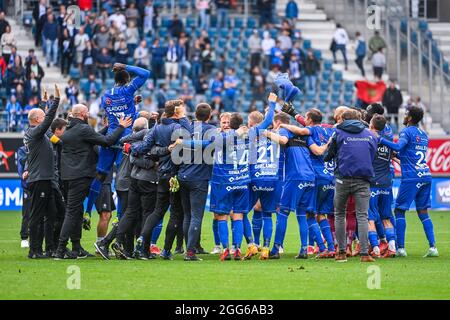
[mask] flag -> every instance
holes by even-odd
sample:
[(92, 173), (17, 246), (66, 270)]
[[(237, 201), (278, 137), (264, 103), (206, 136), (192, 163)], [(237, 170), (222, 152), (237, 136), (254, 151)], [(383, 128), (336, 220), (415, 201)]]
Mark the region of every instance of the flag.
[(369, 104), (382, 101), (384, 93), (386, 89), (386, 84), (382, 81), (374, 82), (370, 82), (365, 80), (355, 81), (355, 85), (357, 89), (357, 97), (365, 103)]

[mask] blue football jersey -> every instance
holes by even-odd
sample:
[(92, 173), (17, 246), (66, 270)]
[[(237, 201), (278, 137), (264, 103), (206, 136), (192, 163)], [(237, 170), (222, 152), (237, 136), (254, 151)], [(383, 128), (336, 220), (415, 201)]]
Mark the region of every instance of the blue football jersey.
[(405, 143), (405, 146), (399, 150), (398, 158), (400, 158), (402, 175), (402, 180), (416, 181), (417, 180), (423, 181), (424, 179), (431, 180), (431, 175), (430, 170), (427, 164), (426, 158), (428, 146), (428, 137), (426, 133), (416, 126), (409, 126), (401, 131), (399, 137), (399, 142)]
[(219, 133), (214, 140), (215, 147), (214, 156), (214, 161), (211, 182), (223, 184), (227, 184), (242, 185), (250, 183), (249, 158), (249, 138), (238, 138), (233, 129), (225, 133)]
[(280, 135), (288, 138), (289, 140), (288, 144), (284, 146), (284, 181), (290, 181), (294, 180), (301, 181), (315, 181), (315, 175), (311, 160), (308, 141), (308, 137), (295, 135), (291, 132), (284, 128), (279, 131)]
[(379, 188), (387, 188), (391, 186), (392, 182), (392, 177), (391, 168), (392, 164), (391, 157), (391, 151), (388, 147), (378, 143), (377, 153), (373, 162), (373, 166), (375, 175), (371, 180), (371, 186)]
[(250, 173), (252, 182), (275, 181), (279, 180), (279, 171), (280, 147), (279, 143), (275, 143), (270, 139), (263, 135), (264, 130), (255, 127), (249, 129), (249, 138), (250, 146), (249, 144), (250, 156), (249, 158), (250, 162)]
[[(105, 91), (101, 101), (101, 106), (105, 111), (108, 118), (108, 133), (114, 131), (119, 125), (119, 119), (125, 117), (131, 117), (134, 121), (137, 117), (137, 113), (134, 101), (134, 93), (143, 85), (150, 75), (149, 71), (138, 67), (126, 66), (126, 70), (131, 73), (136, 75), (129, 84), (122, 86), (116, 86)], [(128, 134), (131, 130), (131, 126), (124, 131), (124, 135)]]
[[(330, 182), (334, 180), (334, 162), (332, 161), (325, 162), (322, 156), (317, 156), (311, 153), (311, 160), (314, 170), (317, 179), (323, 181), (330, 181)], [(319, 125), (307, 127), (309, 129), (310, 133), (308, 144), (310, 145), (315, 144), (318, 146), (321, 146), (326, 144), (334, 132), (333, 128), (326, 128)]]

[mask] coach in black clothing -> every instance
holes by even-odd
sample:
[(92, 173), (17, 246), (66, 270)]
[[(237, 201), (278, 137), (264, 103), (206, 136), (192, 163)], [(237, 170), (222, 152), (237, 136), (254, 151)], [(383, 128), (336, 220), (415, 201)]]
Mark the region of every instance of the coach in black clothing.
[[(106, 136), (96, 132), (93, 128), (88, 125), (89, 112), (87, 107), (78, 103), (72, 110), (72, 117), (68, 126), (61, 138), (63, 145), (61, 155), (61, 178), (63, 182), (66, 202), (66, 212), (60, 236), (58, 248), (56, 254), (56, 259), (63, 259), (81, 257), (86, 257), (88, 254), (81, 246), (80, 242), (82, 229), (83, 213), (83, 202), (88, 193), (90, 185), (96, 174), (97, 155), (94, 149), (96, 145), (107, 147), (111, 146), (119, 139), (125, 128), (131, 125), (131, 118), (118, 120), (120, 125), (111, 135)], [(70, 252), (66, 247), (70, 236), (73, 252)]]
[[(59, 89), (55, 84), (55, 98), (51, 101), (51, 105), (46, 115), (42, 108), (34, 108), (29, 111), (28, 118), (30, 125), (24, 136), (24, 144), (28, 151), (28, 176), (27, 181), (31, 193), (29, 230), (30, 242), (30, 248), (28, 257), (34, 259), (45, 258), (42, 249), (42, 244), (43, 240), (39, 235), (39, 227), (44, 218), (49, 225), (52, 225), (53, 219), (53, 210), (50, 209), (53, 202), (53, 196), (51, 180), (54, 178), (54, 163), (52, 143), (46, 134), (56, 114), (59, 104), (60, 93)], [(53, 242), (52, 228), (47, 228), (45, 234), (45, 240), (47, 245)], [(45, 103), (47, 94), (45, 91), (43, 100)]]

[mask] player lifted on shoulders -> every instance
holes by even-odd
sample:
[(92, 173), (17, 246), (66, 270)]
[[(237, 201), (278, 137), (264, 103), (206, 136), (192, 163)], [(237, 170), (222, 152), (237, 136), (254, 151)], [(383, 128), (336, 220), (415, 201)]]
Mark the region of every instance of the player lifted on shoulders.
[[(117, 63), (115, 63), (113, 67), (115, 86), (106, 90), (101, 100), (101, 108), (103, 108), (108, 118), (109, 125), (107, 135), (114, 131), (118, 127), (120, 118), (131, 117), (133, 121), (137, 118), (137, 113), (135, 105), (134, 96), (135, 92), (142, 86), (150, 76), (150, 71), (138, 67)], [(99, 157), (97, 167), (97, 175), (91, 185), (89, 193), (86, 211), (84, 217), (83, 228), (90, 230), (90, 218), (92, 209), (99, 195), (103, 182), (110, 171), (114, 163), (119, 167), (122, 154), (121, 149), (101, 147), (99, 153)], [(123, 136), (128, 135), (131, 131), (131, 127), (124, 131)], [(132, 81), (130, 74), (136, 75)]]
[(417, 213), (422, 223), (430, 248), (424, 257), (436, 257), (439, 255), (435, 244), (434, 227), (428, 212), (431, 202), (430, 198), (431, 192), (431, 184), (432, 180), (430, 170), (426, 162), (426, 157), (428, 146), (428, 137), (426, 133), (419, 128), (419, 124), (423, 117), (423, 110), (419, 107), (414, 106), (409, 108), (405, 116), (403, 123), (406, 127), (400, 132), (399, 139), (397, 143), (392, 142), (382, 137), (380, 139), (380, 143), (398, 152), (402, 174), (401, 183), (395, 205), (397, 240), (398, 249), (397, 256), (406, 257), (407, 255), (405, 248), (405, 238), (406, 226), (405, 211), (409, 210), (411, 203), (415, 201)]

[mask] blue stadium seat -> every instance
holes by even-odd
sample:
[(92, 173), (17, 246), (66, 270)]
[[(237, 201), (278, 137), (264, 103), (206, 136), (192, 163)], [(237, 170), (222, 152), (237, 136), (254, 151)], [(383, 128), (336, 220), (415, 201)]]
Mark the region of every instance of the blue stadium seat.
[(332, 87), (333, 92), (340, 92), (341, 88), (341, 83), (339, 82), (333, 82)]
[(197, 19), (194, 17), (188, 16), (186, 19), (186, 27), (193, 28), (195, 28), (197, 25)]
[(340, 92), (332, 92), (330, 99), (331, 102), (337, 102), (339, 105), (340, 101)]
[(158, 33), (159, 37), (164, 38), (168, 36), (168, 29), (164, 27), (163, 28), (159, 28)]
[(278, 34), (278, 30), (273, 28), (274, 29), (270, 29), (269, 32), (271, 37), (275, 39), (277, 38)]
[(167, 98), (168, 100), (172, 100), (176, 99), (178, 95), (177, 92), (178, 91), (172, 90), (168, 90), (167, 94)]
[(315, 101), (315, 96), (316, 96), (315, 92), (310, 92), (310, 91), (306, 93), (306, 100), (309, 101)]
[(327, 105), (325, 101), (321, 101), (317, 104), (317, 108), (322, 112), (325, 112), (326, 110)]
[(310, 49), (311, 47), (311, 40), (309, 40), (305, 39), (303, 42), (303, 49), (306, 50)]
[(329, 71), (324, 71), (322, 74), (322, 81), (326, 81), (326, 82), (330, 80), (331, 74)]
[(340, 99), (335, 99), (337, 100), (331, 100), (330, 102), (330, 106), (332, 109), (336, 108), (340, 105), (339, 100)]
[(244, 101), (242, 101), (242, 110), (243, 112), (247, 112), (248, 111), (251, 104), (252, 97), (250, 93), (250, 97), (248, 98), (247, 99), (247, 94)]
[(238, 47), (239, 43), (239, 39), (233, 38), (232, 40), (231, 38), (230, 44), (231, 48), (236, 49)]
[(420, 31), (422, 32), (426, 32), (428, 29), (428, 22), (425, 20), (419, 20), (418, 26)]
[(237, 51), (235, 50), (228, 50), (227, 53), (228, 58), (235, 59), (237, 55)]
[(316, 59), (320, 61), (322, 58), (322, 52), (319, 50), (314, 50), (314, 55)]
[(334, 81), (342, 81), (343, 77), (343, 75), (342, 71), (335, 71), (334, 74)]
[[(221, 38), (227, 38), (229, 35), (229, 29), (225, 28), (221, 28), (220, 31), (219, 35), (220, 35)], [(219, 39), (220, 41), (220, 38)]]
[(132, 57), (128, 57), (127, 60), (127, 64), (130, 65), (134, 65), (134, 58)]
[(245, 39), (247, 39), (252, 35), (253, 31), (252, 29), (245, 29), (244, 34)]
[(249, 17), (247, 21), (247, 28), (249, 28), (253, 29), (257, 27), (257, 22), (255, 18), (251, 17)]
[(304, 110), (306, 110), (310, 109), (314, 107), (314, 103), (312, 101), (309, 101), (305, 102), (303, 106), (304, 106)]
[(240, 38), (241, 34), (241, 29), (234, 28), (232, 31), (232, 37), (235, 38)]
[(241, 49), (240, 52), (240, 57), (243, 59), (247, 59), (248, 61), (249, 57), (249, 51), (246, 49)]
[(328, 99), (328, 92), (320, 92), (319, 96), (319, 100), (322, 102), (326, 102)]
[(324, 66), (324, 70), (329, 71), (333, 70), (332, 69), (333, 61), (331, 60), (325, 60), (323, 66)]
[(226, 45), (227, 44), (227, 40), (223, 38), (219, 38), (218, 43), (218, 47), (219, 49), (223, 49)]
[(105, 82), (105, 87), (108, 88), (113, 88), (115, 84), (115, 83), (114, 79), (110, 78), (108, 79), (106, 79)]
[(143, 89), (142, 94), (143, 99), (145, 99), (152, 96), (152, 91), (148, 90), (144, 90)]
[(344, 102), (349, 105), (351, 105), (351, 103), (353, 96), (353, 92), (345, 92), (343, 98), (344, 98)]
[(80, 79), (80, 72), (78, 68), (72, 67), (71, 66), (69, 73), (70, 78), (75, 79)]
[(234, 22), (233, 27), (236, 28), (242, 29), (244, 26), (244, 22), (242, 17), (236, 17), (234, 20)]
[(168, 28), (170, 25), (170, 18), (166, 17), (163, 17), (161, 21), (161, 27), (164, 28)]
[(80, 78), (79, 85), (80, 89), (82, 89), (86, 87), (88, 80), (87, 78), (82, 78), (81, 80)]
[(240, 69), (245, 69), (247, 67), (248, 63), (248, 61), (246, 60), (241, 60), (243, 59), (239, 60), (238, 64)]
[(208, 31), (208, 36), (211, 38), (215, 38), (217, 35), (217, 29), (215, 28), (209, 28)]
[(347, 91), (353, 91), (354, 89), (354, 83), (351, 81), (346, 81), (344, 87), (346, 92)]
[(301, 101), (299, 100), (294, 100), (293, 104), (295, 109), (297, 110), (297, 113), (301, 108)]
[(329, 83), (327, 82), (321, 82), (320, 85), (320, 90), (323, 91), (329, 91)]

